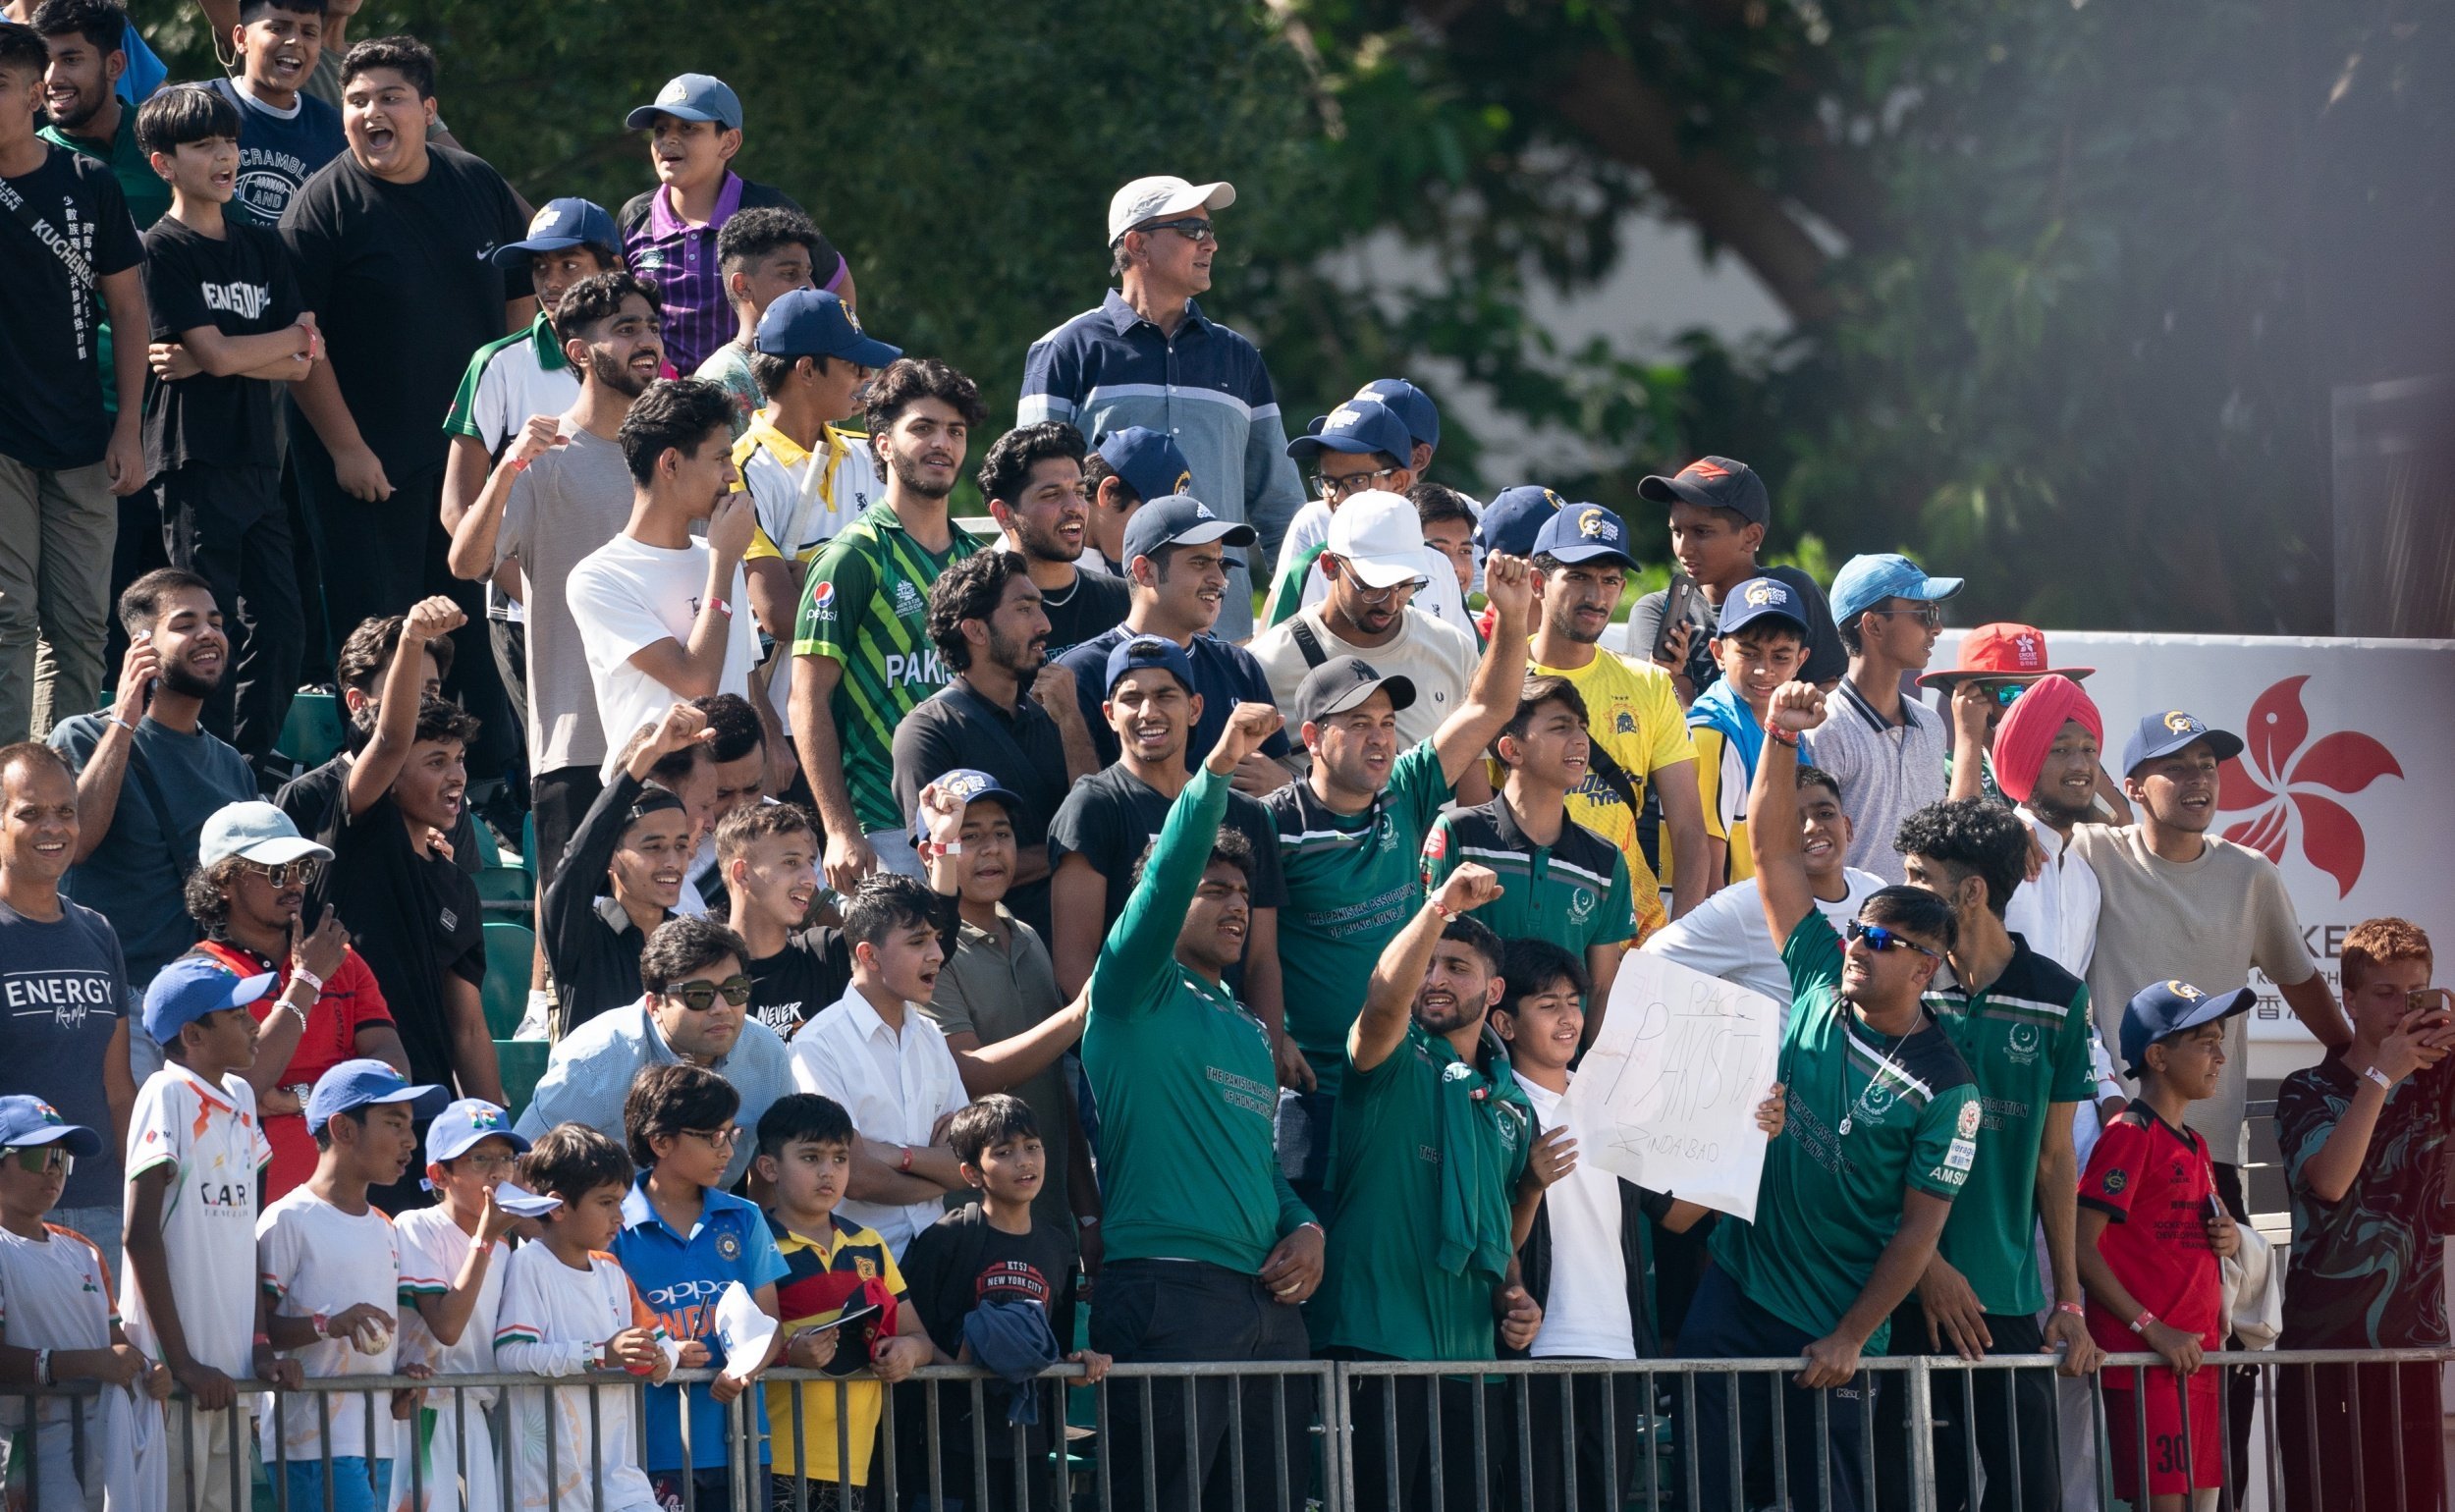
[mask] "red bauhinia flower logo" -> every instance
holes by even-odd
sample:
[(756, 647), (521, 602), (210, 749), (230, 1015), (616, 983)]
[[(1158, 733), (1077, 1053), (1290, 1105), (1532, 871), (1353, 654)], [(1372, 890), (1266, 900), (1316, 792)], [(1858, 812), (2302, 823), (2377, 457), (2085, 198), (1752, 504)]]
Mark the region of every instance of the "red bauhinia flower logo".
[(2245, 733), (2245, 752), (2221, 764), (2220, 811), (2250, 811), (2249, 817), (2225, 829), (2223, 837), (2264, 852), (2271, 861), (2281, 862), (2297, 827), (2304, 858), (2338, 881), (2340, 897), (2349, 893), (2364, 866), (2367, 843), (2360, 824), (2346, 808), (2315, 788), (2346, 794), (2361, 792), (2381, 776), (2405, 776), (2387, 747), (2365, 733), (2339, 730), (2305, 745), (2311, 726), (2300, 697), (2306, 675), (2273, 683), (2254, 702)]

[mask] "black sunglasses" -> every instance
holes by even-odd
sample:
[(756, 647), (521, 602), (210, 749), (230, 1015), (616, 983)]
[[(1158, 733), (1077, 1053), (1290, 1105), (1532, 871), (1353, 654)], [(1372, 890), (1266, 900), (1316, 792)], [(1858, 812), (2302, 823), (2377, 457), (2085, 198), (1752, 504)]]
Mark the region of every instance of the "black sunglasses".
[(1905, 948), (1940, 961), (1943, 957), (1938, 953), (1883, 927), (1853, 920), (1845, 928), (1845, 939), (1854, 942), (1864, 940), (1871, 951), (1881, 953), (1897, 948)]
[(1130, 229), (1143, 232), (1172, 231), (1198, 244), (1216, 240), (1216, 229), (1211, 221), (1193, 216), (1174, 220), (1147, 223)]
[(700, 980), (694, 980), (667, 988), (664, 996), (680, 1001), (693, 1013), (711, 1010), (720, 995), (730, 1006), (739, 1007), (748, 1001), (753, 992), (753, 983), (744, 975), (736, 974), (721, 984)]

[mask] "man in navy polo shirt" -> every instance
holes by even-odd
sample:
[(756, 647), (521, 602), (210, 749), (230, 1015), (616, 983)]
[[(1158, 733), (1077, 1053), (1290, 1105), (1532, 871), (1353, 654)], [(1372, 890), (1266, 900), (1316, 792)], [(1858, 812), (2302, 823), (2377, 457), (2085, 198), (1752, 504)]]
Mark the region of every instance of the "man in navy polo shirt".
[[(1190, 461), (1192, 491), (1228, 521), (1252, 525), (1267, 556), (1275, 556), (1289, 522), (1304, 501), (1269, 373), (1251, 340), (1205, 317), (1192, 297), (1208, 290), (1218, 243), (1211, 213), (1233, 204), (1236, 190), (1226, 182), (1195, 186), (1172, 175), (1133, 180), (1112, 196), (1107, 238), (1120, 289), (1033, 344), (1027, 355), (1016, 424), (1067, 419), (1092, 438), (1127, 426), (1147, 426), (1167, 434)], [(1242, 588), (1228, 596), (1220, 617), (1223, 634), (1240, 640), (1253, 629), (1248, 597)]]

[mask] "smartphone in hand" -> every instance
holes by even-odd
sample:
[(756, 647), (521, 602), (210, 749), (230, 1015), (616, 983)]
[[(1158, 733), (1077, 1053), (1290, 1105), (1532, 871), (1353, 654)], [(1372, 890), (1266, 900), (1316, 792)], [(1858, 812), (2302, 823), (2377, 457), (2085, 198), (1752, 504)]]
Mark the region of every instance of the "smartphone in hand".
[(1677, 627), (1689, 620), (1694, 597), (1697, 591), (1697, 581), (1682, 569), (1673, 571), (1665, 591), (1665, 598), (1651, 653), (1652, 658), (1659, 661), (1667, 656)]

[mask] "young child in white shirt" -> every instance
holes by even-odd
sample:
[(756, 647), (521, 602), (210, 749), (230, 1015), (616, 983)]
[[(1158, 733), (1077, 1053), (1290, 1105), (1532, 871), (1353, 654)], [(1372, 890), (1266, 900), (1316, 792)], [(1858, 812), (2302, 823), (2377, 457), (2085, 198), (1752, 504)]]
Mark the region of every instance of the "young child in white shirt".
[[(507, 1266), (493, 1343), (498, 1369), (557, 1377), (615, 1368), (662, 1384), (681, 1353), (610, 1253), (633, 1171), (622, 1146), (587, 1126), (566, 1122), (546, 1131), (520, 1162), (520, 1181), (533, 1192), (562, 1199), (560, 1208), (544, 1215), (541, 1238), (515, 1251)], [(641, 1461), (633, 1388), (626, 1384), (510, 1389), (504, 1430), (513, 1449), (513, 1504), (523, 1512), (656, 1512), (657, 1504)]]

